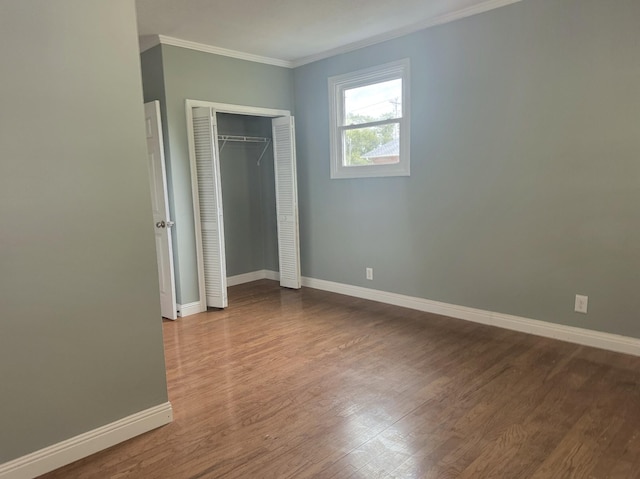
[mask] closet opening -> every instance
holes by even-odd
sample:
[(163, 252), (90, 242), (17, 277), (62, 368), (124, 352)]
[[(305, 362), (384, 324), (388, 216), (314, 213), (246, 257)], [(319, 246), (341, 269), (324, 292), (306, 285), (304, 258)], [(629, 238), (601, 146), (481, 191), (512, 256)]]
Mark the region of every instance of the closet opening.
[(218, 137), (220, 160), (222, 200), (224, 215), (224, 227), (227, 286), (231, 286), (252, 280), (267, 277), (276, 279), (279, 271), (278, 252), (274, 160), (272, 144), (272, 127), (270, 118), (226, 113), (217, 113)]
[(192, 185), (201, 312), (209, 307), (222, 308), (228, 307), (227, 286), (264, 278), (279, 279), (281, 286), (297, 289), (301, 287), (294, 121), (287, 111), (187, 100), (186, 106)]

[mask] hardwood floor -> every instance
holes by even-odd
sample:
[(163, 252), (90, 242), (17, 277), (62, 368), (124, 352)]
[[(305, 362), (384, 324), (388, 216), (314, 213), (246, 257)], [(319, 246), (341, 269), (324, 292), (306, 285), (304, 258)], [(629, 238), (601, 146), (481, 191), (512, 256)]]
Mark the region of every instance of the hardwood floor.
[(50, 473), (45, 478), (437, 478), (640, 478), (640, 358), (632, 357), (305, 288), (299, 291), (280, 289), (276, 283), (266, 280), (230, 288), (230, 308), (163, 323), (170, 398), (176, 419), (171, 424)]

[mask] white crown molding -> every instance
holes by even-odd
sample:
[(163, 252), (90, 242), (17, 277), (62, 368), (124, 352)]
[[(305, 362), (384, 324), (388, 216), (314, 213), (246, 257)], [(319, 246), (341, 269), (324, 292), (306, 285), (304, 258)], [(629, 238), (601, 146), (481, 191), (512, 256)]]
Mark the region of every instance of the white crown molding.
[(352, 43), (314, 55), (301, 58), (293, 61), (293, 68), (334, 56), (377, 44), (425, 29), (482, 13), (501, 7), (520, 2), (521, 0), (487, 0), (487, 1), (442, 15), (414, 24), (382, 34), (371, 37), (361, 41)]
[(293, 68), (293, 63), (290, 61), (258, 55), (204, 44), (162, 35), (155, 35), (150, 38), (142, 37), (140, 40), (140, 51), (142, 52), (159, 44), (175, 46), (202, 52), (214, 54), (243, 60), (282, 67), (289, 68)]
[(288, 68), (294, 68), (333, 56), (349, 52), (396, 38), (418, 31), (464, 18), (522, 1), (523, 0), (487, 0), (481, 3), (442, 15), (408, 26), (329, 50), (318, 54), (305, 57), (292, 61), (268, 57), (180, 39), (163, 35), (152, 35), (139, 37), (140, 53), (160, 44), (170, 45), (208, 53), (260, 63), (273, 65)]
[(526, 333), (573, 343), (631, 355), (640, 356), (640, 339), (620, 335), (561, 325), (553, 323), (483, 310), (434, 301), (426, 299), (322, 280), (306, 277), (302, 277), (303, 286), (408, 308), (421, 311)]
[(77, 436), (0, 465), (0, 479), (31, 479), (112, 446), (171, 422), (173, 418), (171, 403), (166, 403), (153, 407)]

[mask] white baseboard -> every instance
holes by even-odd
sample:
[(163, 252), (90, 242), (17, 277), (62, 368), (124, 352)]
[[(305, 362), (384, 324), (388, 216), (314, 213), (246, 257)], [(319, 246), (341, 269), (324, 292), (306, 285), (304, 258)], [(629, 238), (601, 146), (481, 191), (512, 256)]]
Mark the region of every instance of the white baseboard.
[(280, 274), (278, 271), (264, 270), (265, 275), (263, 279), (267, 279), (275, 281), (280, 281)]
[(279, 280), (279, 272), (272, 271), (268, 270), (260, 270), (229, 277), (227, 279), (227, 286), (229, 287), (263, 279)]
[(172, 405), (168, 402), (132, 415), (101, 427), (0, 465), (0, 479), (31, 479), (112, 446), (171, 422), (173, 418)]
[(562, 325), (526, 318), (456, 305), (366, 288), (311, 278), (302, 277), (302, 285), (308, 287), (399, 306), (417, 310), (517, 331), (617, 352), (640, 356), (640, 339), (625, 336)]
[(207, 310), (205, 305), (204, 310), (202, 304), (198, 301), (196, 302), (190, 303), (182, 305), (178, 304), (177, 307), (177, 313), (178, 317), (185, 317), (196, 314)]

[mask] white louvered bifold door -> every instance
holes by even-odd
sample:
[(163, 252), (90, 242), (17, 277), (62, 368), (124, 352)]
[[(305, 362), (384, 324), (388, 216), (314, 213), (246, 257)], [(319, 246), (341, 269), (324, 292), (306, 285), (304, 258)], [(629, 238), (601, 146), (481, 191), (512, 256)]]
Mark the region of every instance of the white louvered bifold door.
[(224, 229), (219, 158), (217, 144), (217, 127), (215, 119), (215, 113), (208, 107), (193, 108), (194, 151), (196, 161), (199, 203), (199, 211), (201, 230), (201, 239), (204, 268), (206, 302), (209, 307), (225, 308), (228, 304), (227, 297), (226, 267), (225, 258)]
[(298, 214), (294, 122), (294, 118), (290, 116), (272, 119), (276, 191), (276, 203), (280, 282), (281, 286), (296, 289), (301, 287)]

